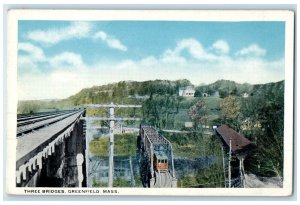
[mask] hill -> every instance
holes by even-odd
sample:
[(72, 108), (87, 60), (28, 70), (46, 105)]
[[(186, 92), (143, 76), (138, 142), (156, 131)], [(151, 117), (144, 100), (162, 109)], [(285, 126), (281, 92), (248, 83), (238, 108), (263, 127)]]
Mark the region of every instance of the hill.
[(276, 93), (281, 92), (279, 93), (284, 93), (284, 81), (280, 81), (278, 82), (263, 84), (259, 84), (253, 85), (253, 88), (251, 92), (252, 95), (259, 95), (265, 93)]
[[(187, 86), (192, 84), (188, 79), (175, 80), (177, 81), (161, 80), (145, 81), (141, 82), (133, 81), (121, 81), (121, 82), (98, 86), (94, 86), (90, 88), (85, 88), (76, 94), (67, 98), (62, 100), (40, 101), (20, 101), (18, 104), (18, 113), (22, 113), (39, 112), (43, 110), (56, 109), (68, 109), (75, 106), (79, 106), (90, 103), (108, 103), (112, 101), (116, 103), (123, 103), (125, 104), (136, 103), (140, 104), (149, 98), (151, 98), (156, 95), (160, 96), (164, 95), (173, 96), (177, 96), (179, 88)], [(195, 97), (201, 97), (203, 93), (208, 93), (210, 96), (223, 98), (229, 95), (233, 95), (240, 96), (244, 93), (253, 94), (258, 94), (265, 90), (280, 89), (283, 91), (283, 82), (254, 85), (243, 83), (245, 84), (240, 84), (233, 81), (225, 80), (219, 80), (214, 83), (195, 87), (196, 92)], [(187, 107), (196, 100), (181, 101), (187, 104)]]
[(216, 96), (225, 97), (229, 95), (235, 95), (239, 96), (243, 94), (244, 93), (249, 93), (252, 91), (253, 87), (253, 85), (247, 83), (241, 84), (237, 83), (233, 81), (225, 80), (219, 80), (211, 84), (198, 86), (196, 87), (196, 91), (195, 95), (197, 96), (201, 96), (205, 93), (206, 93), (211, 96)]
[(72, 102), (75, 106), (90, 103), (107, 103), (112, 101), (116, 103), (135, 103), (140, 101), (151, 97), (156, 94), (159, 95), (173, 95), (177, 93), (179, 88), (185, 86), (192, 85), (190, 81), (185, 79), (181, 80), (172, 81), (166, 80), (159, 80), (139, 82), (133, 81), (123, 81), (116, 83), (88, 88), (82, 90), (78, 93), (66, 99)]

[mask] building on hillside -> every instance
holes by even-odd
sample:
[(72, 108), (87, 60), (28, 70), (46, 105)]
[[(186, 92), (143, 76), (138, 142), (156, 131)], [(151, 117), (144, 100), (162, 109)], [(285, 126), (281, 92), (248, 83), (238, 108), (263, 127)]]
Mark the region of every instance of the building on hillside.
[(202, 93), (202, 97), (209, 97), (209, 94), (207, 93)]
[(179, 96), (188, 97), (194, 97), (195, 93), (195, 90), (193, 86), (186, 86), (188, 87), (183, 87), (179, 88)]
[(148, 99), (151, 97), (148, 95), (140, 95), (134, 94), (136, 95), (129, 95), (128, 98), (131, 99)]
[(249, 96), (249, 94), (245, 92), (245, 93), (242, 94), (243, 99), (244, 98), (248, 98)]
[(192, 122), (185, 122), (185, 128), (193, 128), (194, 123)]
[(257, 129), (262, 127), (261, 123), (259, 122), (261, 121), (254, 121), (249, 118), (248, 118), (243, 121), (242, 122), (240, 128), (240, 129), (244, 131), (249, 130)]

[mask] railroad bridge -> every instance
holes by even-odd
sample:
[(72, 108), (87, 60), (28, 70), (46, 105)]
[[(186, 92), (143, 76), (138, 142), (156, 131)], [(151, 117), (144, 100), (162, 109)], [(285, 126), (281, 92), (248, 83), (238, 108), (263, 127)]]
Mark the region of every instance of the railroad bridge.
[(86, 186), (85, 149), (86, 145), (85, 140), (85, 123), (81, 118), (85, 116), (85, 110), (81, 109), (64, 111), (57, 112), (43, 113), (30, 116), (17, 117), (17, 134), (16, 161), (16, 185), (19, 187), (82, 187)]
[(173, 157), (172, 144), (164, 137), (154, 128), (147, 125), (141, 124), (140, 129), (140, 133), (138, 139), (137, 145), (139, 150), (140, 156), (140, 166), (142, 181), (144, 187), (155, 188), (177, 188), (177, 180), (175, 176), (174, 162)]

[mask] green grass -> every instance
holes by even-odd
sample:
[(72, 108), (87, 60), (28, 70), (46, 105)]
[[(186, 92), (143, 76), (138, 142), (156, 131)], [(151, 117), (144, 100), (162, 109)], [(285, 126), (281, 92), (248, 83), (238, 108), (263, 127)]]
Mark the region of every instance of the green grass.
[(178, 188), (192, 188), (190, 187), (199, 188), (214, 188), (218, 187), (220, 188), (224, 187), (224, 183), (223, 170), (222, 166), (220, 163), (213, 165), (211, 167), (200, 170), (193, 176), (189, 175), (185, 176), (178, 180), (177, 185)]
[(219, 108), (219, 105), (221, 98), (217, 97), (204, 97), (203, 99), (206, 104), (207, 104), (209, 109), (212, 109)]
[(172, 133), (162, 132), (163, 136), (167, 138), (172, 144), (173, 150), (174, 155), (177, 157), (184, 157), (193, 158), (200, 157), (208, 155), (213, 155), (217, 154), (220, 155), (219, 146), (218, 141), (216, 141), (215, 136), (207, 136), (203, 135), (200, 133)]
[(108, 156), (109, 149), (108, 148), (109, 142), (109, 138), (107, 137), (102, 137), (104, 138), (92, 139), (94, 140), (90, 141), (89, 146), (90, 151), (93, 155), (101, 157), (105, 157)]
[[(198, 102), (202, 98), (206, 104), (207, 104), (208, 112), (208, 123), (219, 118), (220, 116), (220, 106), (219, 106), (221, 98), (217, 97), (207, 97), (203, 98), (196, 97), (194, 98), (184, 98), (184, 99), (179, 110), (179, 111), (174, 117), (174, 121), (173, 123), (169, 122), (167, 128), (168, 129), (175, 129), (180, 130), (185, 126), (185, 122), (191, 121), (191, 120), (188, 114), (189, 108), (191, 106)], [(170, 121), (173, 120), (173, 119), (168, 120)]]
[(183, 126), (184, 128), (185, 122), (190, 121), (188, 114), (188, 109), (180, 109), (178, 113), (175, 115), (174, 122), (175, 120), (174, 124), (176, 126), (173, 128), (174, 127), (170, 127), (170, 129), (181, 129)]
[(219, 118), (220, 114), (220, 102), (221, 98), (217, 97), (206, 97), (204, 98), (203, 98), (208, 107), (208, 120), (209, 122), (215, 120)]
[[(115, 135), (114, 153), (118, 156), (134, 156), (136, 152), (136, 146), (137, 134), (124, 134), (120, 135)], [(109, 137), (101, 137), (103, 138), (93, 139), (89, 144), (89, 148), (91, 153), (96, 156), (103, 157), (107, 157), (109, 152), (109, 146), (108, 148), (109, 142)]]
[[(116, 178), (113, 182), (113, 187), (131, 187), (131, 182), (123, 179), (121, 178)], [(108, 187), (108, 183), (104, 182), (96, 182), (94, 179), (93, 184), (92, 186), (95, 187)]]

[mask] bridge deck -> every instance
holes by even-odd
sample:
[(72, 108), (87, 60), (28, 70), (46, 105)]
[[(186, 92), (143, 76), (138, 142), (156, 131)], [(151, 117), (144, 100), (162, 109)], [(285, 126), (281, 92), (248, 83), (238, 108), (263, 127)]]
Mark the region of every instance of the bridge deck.
[(161, 172), (155, 171), (155, 183), (153, 188), (171, 188), (172, 186), (172, 177), (170, 173), (168, 172)]
[(80, 111), (75, 113), (69, 117), (55, 123), (46, 127), (39, 129), (38, 131), (29, 133), (22, 137), (17, 138), (17, 150), (16, 155), (17, 163), (17, 167), (24, 163), (37, 153), (43, 150), (44, 147), (49, 143), (58, 135), (65, 130), (75, 122), (82, 113), (84, 111)]

